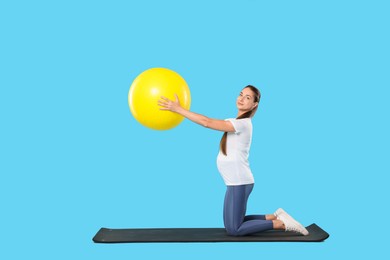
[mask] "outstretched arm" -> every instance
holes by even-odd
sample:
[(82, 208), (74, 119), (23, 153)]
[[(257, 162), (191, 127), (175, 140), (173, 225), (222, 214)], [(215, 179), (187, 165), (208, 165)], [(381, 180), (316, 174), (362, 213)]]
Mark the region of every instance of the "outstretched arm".
[(235, 130), (231, 122), (222, 120), (214, 119), (209, 118), (203, 115), (192, 112), (182, 107), (179, 100), (177, 95), (175, 93), (175, 102), (167, 98), (162, 96), (160, 100), (159, 99), (158, 104), (161, 110), (166, 110), (171, 111), (177, 113), (198, 124), (204, 127), (225, 132), (234, 132)]

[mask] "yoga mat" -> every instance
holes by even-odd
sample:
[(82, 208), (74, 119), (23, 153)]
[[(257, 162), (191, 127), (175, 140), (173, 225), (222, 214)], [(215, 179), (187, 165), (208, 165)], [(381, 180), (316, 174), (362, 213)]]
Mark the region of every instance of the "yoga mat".
[(329, 237), (329, 234), (315, 224), (312, 224), (307, 227), (310, 235), (304, 236), (294, 232), (288, 232), (276, 230), (268, 231), (240, 237), (228, 236), (224, 228), (154, 228), (120, 229), (101, 228), (93, 238), (93, 241), (97, 243), (138, 243), (181, 242), (179, 243), (186, 242), (319, 242), (323, 241)]

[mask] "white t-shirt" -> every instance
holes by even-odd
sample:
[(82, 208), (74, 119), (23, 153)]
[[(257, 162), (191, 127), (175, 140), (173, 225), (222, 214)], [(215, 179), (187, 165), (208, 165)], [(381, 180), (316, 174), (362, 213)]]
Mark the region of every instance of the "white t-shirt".
[(217, 157), (217, 167), (226, 185), (230, 186), (250, 184), (254, 183), (254, 179), (250, 169), (248, 160), (250, 147), (252, 138), (252, 123), (250, 118), (246, 118), (242, 119), (226, 119), (226, 121), (230, 121), (233, 125), (235, 132), (228, 132), (226, 147), (227, 154), (226, 156), (220, 151)]

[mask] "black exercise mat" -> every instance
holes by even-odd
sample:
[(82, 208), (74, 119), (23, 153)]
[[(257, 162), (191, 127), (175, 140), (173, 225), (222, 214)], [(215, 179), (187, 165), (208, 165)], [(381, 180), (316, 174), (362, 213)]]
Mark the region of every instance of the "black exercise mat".
[(276, 231), (275, 230), (258, 233), (248, 236), (235, 237), (233, 236), (228, 236), (224, 228), (158, 228), (154, 229), (150, 228), (146, 229), (115, 229), (101, 228), (94, 237), (93, 241), (97, 243), (138, 243), (161, 242), (319, 242), (323, 241), (329, 237), (329, 234), (315, 224), (311, 224), (310, 226), (306, 227), (310, 235), (304, 236), (294, 232)]

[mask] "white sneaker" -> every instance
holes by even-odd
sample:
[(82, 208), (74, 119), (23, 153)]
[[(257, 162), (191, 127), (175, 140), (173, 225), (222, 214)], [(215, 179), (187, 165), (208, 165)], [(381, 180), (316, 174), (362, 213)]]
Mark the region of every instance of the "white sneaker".
[(284, 223), (286, 232), (287, 231), (293, 231), (301, 234), (305, 236), (308, 235), (309, 235), (309, 233), (306, 228), (293, 218), (287, 213), (282, 209), (280, 208), (274, 213), (276, 217)]
[(280, 219), (280, 215), (285, 214), (283, 213), (287, 213), (281, 208), (280, 208), (276, 210), (274, 214), (279, 221)]

